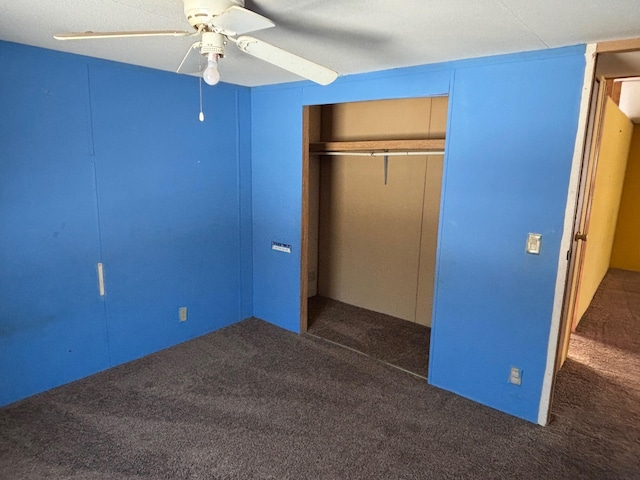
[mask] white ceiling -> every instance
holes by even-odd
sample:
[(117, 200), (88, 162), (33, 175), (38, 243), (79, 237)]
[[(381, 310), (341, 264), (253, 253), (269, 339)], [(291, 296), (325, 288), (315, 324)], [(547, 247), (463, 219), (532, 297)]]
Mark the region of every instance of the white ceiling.
[[(246, 0), (245, 6), (273, 20), (277, 27), (253, 33), (255, 37), (325, 65), (344, 75), (451, 60), (625, 38), (640, 37), (640, 6), (638, 0), (283, 0)], [(88, 31), (191, 29), (184, 18), (182, 0), (0, 0), (0, 39), (170, 71), (174, 71), (193, 39), (175, 37), (70, 41), (57, 41), (52, 38), (53, 33)], [(220, 65), (223, 82), (252, 86), (294, 81), (300, 78), (239, 52), (231, 45)]]

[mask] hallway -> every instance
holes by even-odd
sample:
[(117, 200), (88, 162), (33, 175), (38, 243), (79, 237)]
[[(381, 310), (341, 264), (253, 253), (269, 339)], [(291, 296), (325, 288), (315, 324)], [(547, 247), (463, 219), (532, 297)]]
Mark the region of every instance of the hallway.
[(598, 444), (601, 456), (619, 463), (636, 464), (640, 475), (640, 380), (640, 273), (610, 268), (578, 328), (571, 338), (568, 359), (558, 375), (552, 412), (552, 430), (561, 429), (575, 442), (579, 450), (581, 444)]

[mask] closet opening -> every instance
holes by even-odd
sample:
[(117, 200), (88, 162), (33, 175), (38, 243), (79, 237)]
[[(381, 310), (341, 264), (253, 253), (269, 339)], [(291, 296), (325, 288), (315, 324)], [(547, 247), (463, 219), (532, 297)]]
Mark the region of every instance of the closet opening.
[(448, 96), (437, 97), (368, 101), (304, 107), (303, 124), (303, 205), (301, 271), (301, 332), (306, 333), (357, 351), (421, 377), (427, 378), (436, 265), (436, 258), (448, 104)]

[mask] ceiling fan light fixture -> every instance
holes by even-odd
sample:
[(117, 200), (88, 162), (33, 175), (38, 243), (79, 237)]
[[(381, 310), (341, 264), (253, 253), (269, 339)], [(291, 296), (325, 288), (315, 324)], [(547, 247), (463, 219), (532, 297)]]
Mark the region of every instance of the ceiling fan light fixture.
[[(218, 59), (225, 57), (225, 48), (228, 41), (234, 43), (240, 50), (266, 62), (321, 85), (327, 85), (335, 80), (338, 75), (335, 71), (263, 41), (242, 34), (249, 32), (267, 29), (276, 26), (271, 20), (255, 12), (244, 8), (245, 0), (183, 0), (185, 16), (195, 31), (191, 32), (183, 31), (150, 30), (140, 31), (95, 32), (57, 34), (53, 37), (60, 40), (85, 40), (89, 39), (161, 36), (200, 36), (200, 41), (196, 41), (190, 46), (177, 69), (177, 73), (181, 73), (182, 67), (195, 49), (199, 49), (202, 56), (207, 57), (207, 66), (201, 77), (207, 84), (214, 85), (219, 82)], [(201, 60), (198, 65), (202, 65)]]
[(212, 86), (217, 84), (220, 80), (220, 74), (218, 70), (218, 54), (214, 53), (209, 53), (207, 56), (207, 66), (203, 73), (202, 78), (207, 84)]

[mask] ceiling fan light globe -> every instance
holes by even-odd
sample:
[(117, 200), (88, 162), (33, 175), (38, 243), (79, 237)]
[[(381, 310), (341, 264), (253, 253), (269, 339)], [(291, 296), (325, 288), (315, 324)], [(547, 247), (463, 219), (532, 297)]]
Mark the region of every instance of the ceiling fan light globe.
[(211, 86), (216, 85), (220, 80), (220, 75), (217, 66), (217, 61), (209, 59), (207, 68), (204, 70), (202, 78), (206, 83)]

